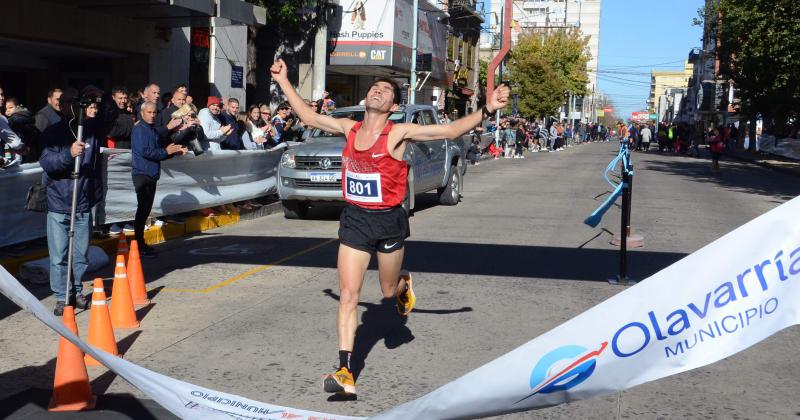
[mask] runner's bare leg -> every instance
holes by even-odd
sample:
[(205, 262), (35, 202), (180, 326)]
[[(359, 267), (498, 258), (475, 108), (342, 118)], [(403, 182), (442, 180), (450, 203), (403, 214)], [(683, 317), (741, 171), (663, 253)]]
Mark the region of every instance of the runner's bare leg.
[(340, 244), (337, 263), (339, 276), (340, 295), (337, 322), (340, 350), (352, 351), (354, 346), (355, 334), (358, 323), (357, 307), (360, 297), (360, 292), (363, 284), (364, 276), (368, 267), (371, 257), (369, 253), (352, 248), (344, 244)]
[(384, 298), (395, 298), (405, 287), (405, 280), (400, 280), (399, 275), (402, 266), (404, 255), (404, 247), (390, 253), (384, 253), (378, 252), (377, 257), (381, 290)]

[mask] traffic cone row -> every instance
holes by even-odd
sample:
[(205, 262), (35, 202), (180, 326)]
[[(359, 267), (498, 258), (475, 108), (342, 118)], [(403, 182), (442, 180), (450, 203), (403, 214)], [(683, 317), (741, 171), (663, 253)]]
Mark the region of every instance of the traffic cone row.
[[(114, 329), (129, 329), (138, 328), (140, 324), (135, 313), (134, 305), (145, 305), (151, 303), (147, 298), (138, 246), (135, 240), (131, 242), (130, 252), (124, 236), (120, 236), (117, 254), (110, 311), (106, 303), (106, 296), (102, 279), (98, 278), (94, 280), (87, 341), (91, 345), (115, 356), (120, 356), (114, 334)], [(86, 366), (97, 366), (101, 364), (64, 338), (60, 337), (52, 397), (48, 407), (48, 411), (76, 411), (93, 409), (97, 398), (91, 392)], [(64, 309), (63, 322), (72, 332), (78, 335), (77, 325), (75, 319), (74, 307), (67, 305)]]

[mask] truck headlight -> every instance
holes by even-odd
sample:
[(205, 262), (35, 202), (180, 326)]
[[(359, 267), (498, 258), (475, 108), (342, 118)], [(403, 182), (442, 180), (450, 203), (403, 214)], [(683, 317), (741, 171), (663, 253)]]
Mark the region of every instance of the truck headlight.
[(296, 153), (293, 151), (287, 151), (282, 155), (281, 160), (281, 164), (283, 167), (290, 168), (294, 168), (296, 167), (296, 163), (295, 159)]

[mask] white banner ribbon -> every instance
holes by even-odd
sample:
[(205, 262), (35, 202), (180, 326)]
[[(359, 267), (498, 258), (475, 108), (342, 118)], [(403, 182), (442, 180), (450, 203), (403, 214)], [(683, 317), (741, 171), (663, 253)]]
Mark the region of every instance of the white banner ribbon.
[(92, 347), (70, 331), (7, 271), (0, 266), (0, 292), (51, 328), (90, 355), (174, 414), (184, 419), (220, 419), (225, 420), (238, 419), (283, 420), (287, 419), (304, 420), (358, 420), (364, 417), (351, 417), (296, 409), (252, 400), (236, 395), (216, 391), (171, 378), (144, 368), (135, 364)]
[(544, 407), (609, 394), (651, 381), (710, 364), (739, 352), (790, 326), (800, 324), (800, 202), (798, 197), (757, 218), (659, 272), (507, 354), (416, 400), (401, 405), (370, 419), (453, 419), (476, 418)]
[[(476, 418), (544, 407), (621, 391), (643, 383), (710, 364), (744, 350), (786, 327), (800, 323), (800, 283), (800, 201), (798, 197), (759, 217), (643, 281), (505, 355), (418, 399), (395, 407), (370, 419), (453, 419)], [(92, 348), (70, 332), (4, 269), (0, 269), (0, 292), (175, 414), (184, 418), (345, 420), (358, 418), (312, 412), (269, 404), (215, 391), (167, 377)]]

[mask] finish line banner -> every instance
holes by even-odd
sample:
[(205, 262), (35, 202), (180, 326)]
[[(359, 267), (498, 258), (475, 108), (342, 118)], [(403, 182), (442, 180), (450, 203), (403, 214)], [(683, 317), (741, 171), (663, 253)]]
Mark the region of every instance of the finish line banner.
[[(800, 201), (798, 197), (759, 217), (641, 282), (511, 352), (416, 400), (398, 406), (370, 418), (375, 419), (454, 419), (477, 418), (550, 406), (621, 391), (640, 384), (710, 364), (739, 352), (785, 328), (800, 323), (800, 224), (796, 217), (800, 212)], [(13, 277), (0, 267), (0, 292), (175, 414), (184, 418), (345, 420), (358, 418), (319, 413), (273, 405), (203, 388), (156, 373), (93, 348), (74, 335)]]

